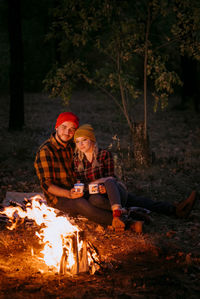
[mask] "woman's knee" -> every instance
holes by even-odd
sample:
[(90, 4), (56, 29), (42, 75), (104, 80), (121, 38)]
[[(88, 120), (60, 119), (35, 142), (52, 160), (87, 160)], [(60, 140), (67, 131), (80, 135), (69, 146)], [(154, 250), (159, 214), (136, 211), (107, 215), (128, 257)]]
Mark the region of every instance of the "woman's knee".
[(107, 179), (104, 183), (104, 184), (106, 187), (114, 184), (116, 185), (116, 180), (114, 178), (111, 178)]

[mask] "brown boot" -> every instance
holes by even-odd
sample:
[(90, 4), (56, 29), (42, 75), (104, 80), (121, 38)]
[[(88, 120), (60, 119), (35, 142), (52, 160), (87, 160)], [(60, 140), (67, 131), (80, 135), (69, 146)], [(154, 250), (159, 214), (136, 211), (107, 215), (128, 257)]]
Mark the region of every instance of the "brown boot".
[(133, 220), (144, 221), (146, 225), (147, 224), (150, 224), (152, 221), (151, 217), (146, 213), (140, 212), (142, 211), (136, 211), (138, 210), (134, 211), (135, 210), (129, 212), (129, 218), (131, 218)]
[(192, 209), (197, 198), (196, 193), (196, 191), (192, 191), (192, 192), (189, 197), (185, 200), (181, 201), (178, 205), (177, 203), (176, 210), (176, 216), (179, 218), (187, 218), (189, 215)]
[(123, 219), (122, 214), (122, 210), (114, 210), (113, 213), (112, 227), (114, 228), (115, 232), (123, 232), (125, 229), (125, 221)]

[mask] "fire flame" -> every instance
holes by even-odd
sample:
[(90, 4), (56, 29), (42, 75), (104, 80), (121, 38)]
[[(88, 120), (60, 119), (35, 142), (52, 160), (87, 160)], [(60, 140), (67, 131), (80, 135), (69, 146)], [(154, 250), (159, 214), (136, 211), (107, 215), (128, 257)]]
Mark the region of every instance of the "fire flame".
[[(64, 251), (67, 252), (67, 267), (72, 268), (75, 262), (75, 258), (73, 253), (72, 246), (73, 242), (68, 241), (73, 235), (77, 235), (79, 231), (78, 227), (71, 224), (68, 219), (64, 216), (58, 216), (55, 209), (48, 206), (40, 195), (36, 195), (27, 203), (24, 209), (19, 206), (14, 207), (12, 206), (7, 207), (2, 211), (0, 213), (6, 215), (12, 223), (12, 225), (6, 227), (11, 230), (16, 229), (16, 218), (19, 217), (24, 219), (27, 218), (35, 221), (37, 225), (42, 226), (38, 232), (36, 232), (41, 244), (44, 244), (44, 248), (41, 252), (43, 256), (43, 259), (48, 266), (55, 267), (59, 271), (61, 259)], [(81, 240), (77, 245), (80, 251), (83, 245), (83, 242)]]

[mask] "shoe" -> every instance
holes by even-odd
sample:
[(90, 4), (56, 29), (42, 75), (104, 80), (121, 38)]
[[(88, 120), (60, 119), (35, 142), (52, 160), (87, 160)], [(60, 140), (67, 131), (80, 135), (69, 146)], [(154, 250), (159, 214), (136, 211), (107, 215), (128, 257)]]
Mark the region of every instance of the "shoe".
[(122, 213), (123, 214), (122, 210), (115, 210), (114, 209), (113, 214), (112, 226), (116, 233), (117, 232), (124, 232), (125, 228), (125, 222), (123, 218), (123, 217)]
[(179, 218), (187, 218), (189, 215), (194, 205), (197, 198), (196, 193), (196, 191), (192, 191), (189, 197), (185, 200), (184, 200), (178, 204), (177, 203), (176, 210), (176, 216)]
[(129, 213), (129, 217), (130, 219), (140, 221), (144, 221), (146, 225), (147, 224), (150, 224), (152, 221), (151, 217), (145, 213), (138, 211), (130, 211)]

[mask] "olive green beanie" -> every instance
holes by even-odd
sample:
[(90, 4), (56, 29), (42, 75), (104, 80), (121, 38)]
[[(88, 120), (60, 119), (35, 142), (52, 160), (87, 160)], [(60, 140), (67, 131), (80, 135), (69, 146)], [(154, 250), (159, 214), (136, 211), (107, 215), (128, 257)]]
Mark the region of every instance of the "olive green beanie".
[(90, 124), (85, 124), (81, 126), (75, 131), (74, 138), (74, 139), (76, 143), (76, 139), (80, 137), (85, 137), (89, 139), (94, 142), (96, 142), (95, 133), (94, 135), (94, 130)]

